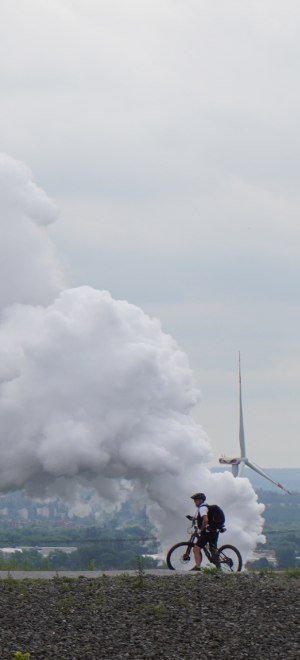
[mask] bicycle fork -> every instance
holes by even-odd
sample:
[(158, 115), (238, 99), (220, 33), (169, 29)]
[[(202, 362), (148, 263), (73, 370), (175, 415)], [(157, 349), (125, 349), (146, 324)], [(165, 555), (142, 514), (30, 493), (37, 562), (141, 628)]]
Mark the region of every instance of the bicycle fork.
[(196, 535), (193, 535), (189, 542), (186, 550), (184, 554), (183, 555), (183, 560), (187, 561), (190, 559), (193, 548), (195, 544), (195, 541)]

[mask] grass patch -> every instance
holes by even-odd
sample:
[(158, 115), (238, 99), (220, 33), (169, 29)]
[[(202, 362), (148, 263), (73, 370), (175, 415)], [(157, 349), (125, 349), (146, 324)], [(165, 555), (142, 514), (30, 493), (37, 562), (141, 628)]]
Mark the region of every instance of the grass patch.
[(75, 599), (73, 595), (67, 595), (57, 601), (58, 606), (59, 606), (64, 610), (68, 610), (74, 607), (75, 603)]
[(298, 568), (290, 568), (292, 569), (288, 569), (285, 574), (289, 577), (292, 578), (300, 578), (300, 569)]
[(156, 605), (153, 604), (145, 605), (141, 607), (141, 611), (142, 611), (148, 615), (153, 616), (158, 619), (162, 618), (164, 616), (168, 613), (168, 609), (167, 608), (163, 603), (160, 603)]
[(125, 572), (115, 577), (115, 582), (118, 586), (122, 586), (126, 585), (127, 586), (130, 582), (132, 578), (131, 577), (128, 573)]
[(204, 575), (216, 575), (216, 574), (220, 575), (221, 573), (220, 569), (219, 569), (216, 567), (204, 567), (201, 569), (201, 573)]

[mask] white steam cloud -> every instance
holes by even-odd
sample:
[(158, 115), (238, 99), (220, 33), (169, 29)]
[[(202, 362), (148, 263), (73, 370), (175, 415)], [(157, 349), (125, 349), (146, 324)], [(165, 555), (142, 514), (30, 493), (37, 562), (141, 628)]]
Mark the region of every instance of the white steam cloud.
[(5, 283), (0, 295), (1, 318), (0, 331), (0, 491), (22, 488), (31, 495), (41, 497), (58, 495), (81, 506), (80, 495), (84, 487), (94, 488), (103, 508), (120, 505), (130, 493), (146, 504), (159, 533), (164, 549), (170, 543), (185, 537), (185, 515), (194, 509), (189, 497), (196, 490), (206, 491), (208, 501), (221, 504), (226, 511), (228, 531), (223, 541), (234, 541), (246, 557), (260, 538), (262, 526), (261, 507), (248, 480), (233, 478), (231, 474), (211, 474), (204, 464), (211, 459), (211, 448), (205, 433), (193, 420), (191, 412), (199, 397), (187, 358), (173, 339), (162, 331), (159, 321), (148, 317), (142, 310), (127, 302), (112, 299), (109, 293), (85, 286), (75, 289), (63, 289), (61, 272), (45, 227), (56, 218), (54, 203), (34, 183), (30, 171), (22, 164), (2, 154), (0, 160), (1, 226), (1, 281)]
[(54, 296), (60, 291), (63, 285), (63, 280), (60, 267), (55, 258), (52, 244), (45, 231), (45, 226), (53, 222), (57, 215), (57, 210), (54, 204), (47, 196), (34, 182), (30, 170), (22, 163), (18, 162), (4, 154), (0, 154), (0, 200), (1, 208), (0, 287), (0, 309), (7, 305), (14, 303), (46, 304), (52, 301)]

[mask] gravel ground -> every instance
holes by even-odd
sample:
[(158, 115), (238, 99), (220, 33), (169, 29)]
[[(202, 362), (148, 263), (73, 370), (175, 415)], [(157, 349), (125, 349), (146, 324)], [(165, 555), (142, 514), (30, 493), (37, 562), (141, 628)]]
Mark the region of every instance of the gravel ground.
[(16, 651), (30, 652), (30, 660), (101, 660), (150, 659), (179, 660), (234, 659), (251, 658), (255, 660), (280, 659), (300, 659), (300, 645), (299, 578), (286, 575), (267, 575), (243, 573), (238, 575), (206, 574), (155, 576), (137, 573), (133, 577), (125, 574), (114, 577), (105, 575), (96, 579), (55, 577), (50, 580), (15, 579), (8, 577), (0, 581), (0, 660), (14, 660)]

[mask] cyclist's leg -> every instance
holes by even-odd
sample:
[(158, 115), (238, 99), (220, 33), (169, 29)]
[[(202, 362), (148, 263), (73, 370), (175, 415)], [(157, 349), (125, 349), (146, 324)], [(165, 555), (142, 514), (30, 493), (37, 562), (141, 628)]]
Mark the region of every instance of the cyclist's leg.
[(195, 560), (195, 565), (197, 568), (201, 568), (202, 558), (202, 554), (201, 550), (207, 543), (209, 539), (208, 537), (208, 533), (203, 531), (197, 542), (194, 546), (193, 549)]
[(202, 560), (202, 555), (201, 550), (198, 544), (199, 542), (199, 541), (194, 545), (193, 550), (195, 562), (195, 566), (200, 569)]
[(212, 557), (213, 564), (214, 563), (216, 563), (218, 554), (218, 547), (217, 549), (219, 532), (217, 531), (212, 531), (208, 534), (210, 535), (209, 542), (209, 547)]

